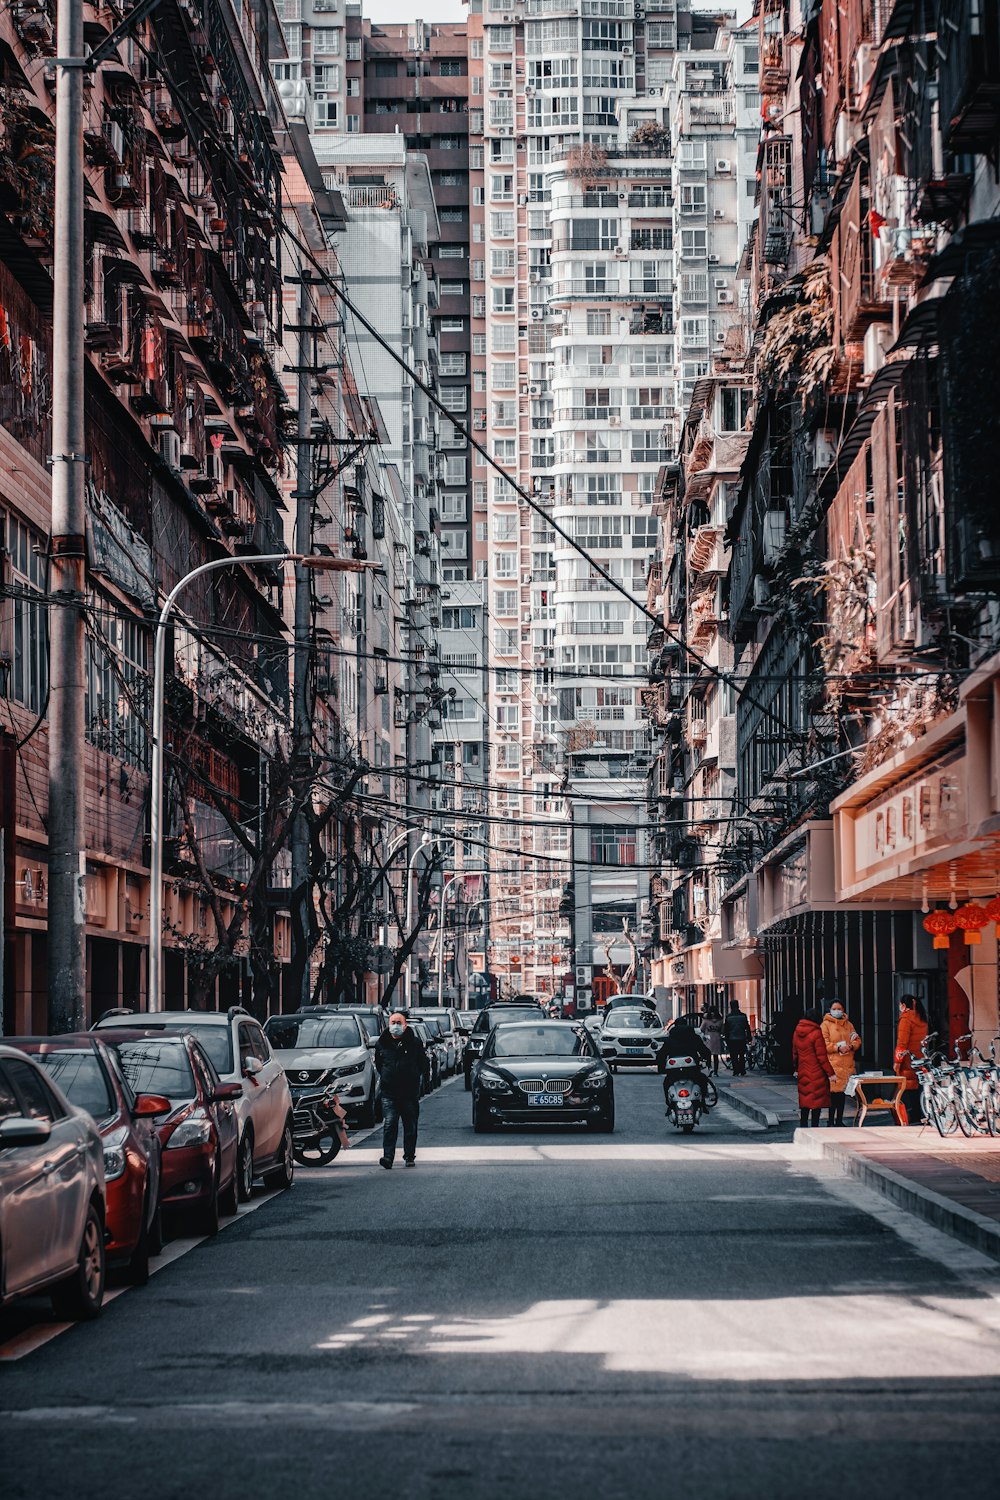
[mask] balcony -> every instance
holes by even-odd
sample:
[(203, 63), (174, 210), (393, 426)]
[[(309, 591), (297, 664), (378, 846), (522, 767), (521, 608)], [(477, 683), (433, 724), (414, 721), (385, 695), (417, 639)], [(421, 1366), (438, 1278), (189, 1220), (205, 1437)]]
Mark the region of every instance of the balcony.
[(688, 562), (691, 569), (694, 573), (724, 572), (726, 568), (720, 545), (723, 533), (723, 527), (714, 525), (706, 524), (696, 528), (692, 534), (688, 550)]
[(987, 3), (972, 8), (965, 0), (940, 0), (937, 33), (947, 44), (938, 48), (938, 82), (940, 118), (944, 123), (945, 145), (949, 151), (960, 153), (986, 152), (995, 146), (1000, 130), (1000, 12), (995, 4)]

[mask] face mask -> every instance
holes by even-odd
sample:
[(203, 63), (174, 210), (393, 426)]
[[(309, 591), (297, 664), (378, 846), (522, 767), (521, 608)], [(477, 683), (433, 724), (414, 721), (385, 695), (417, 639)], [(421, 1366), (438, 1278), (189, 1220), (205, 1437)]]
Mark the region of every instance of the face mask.
[(389, 1026), (390, 1034), (394, 1037), (399, 1037), (403, 1035), (405, 1030), (404, 1024), (400, 1023), (394, 1023)]
[(831, 1010), (831, 1014), (835, 1019), (842, 1019), (845, 1013), (842, 1008), (835, 1008)]

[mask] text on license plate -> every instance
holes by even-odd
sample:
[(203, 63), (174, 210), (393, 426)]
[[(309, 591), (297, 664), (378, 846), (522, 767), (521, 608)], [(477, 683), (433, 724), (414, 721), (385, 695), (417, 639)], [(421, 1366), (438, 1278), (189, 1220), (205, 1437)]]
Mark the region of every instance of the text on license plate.
[(644, 1055), (646, 1050), (645, 1048), (639, 1047), (626, 1047), (625, 1050), (627, 1055)]
[(532, 1105), (548, 1107), (557, 1106), (561, 1105), (563, 1101), (563, 1096), (557, 1093), (543, 1092), (528, 1094), (528, 1102)]

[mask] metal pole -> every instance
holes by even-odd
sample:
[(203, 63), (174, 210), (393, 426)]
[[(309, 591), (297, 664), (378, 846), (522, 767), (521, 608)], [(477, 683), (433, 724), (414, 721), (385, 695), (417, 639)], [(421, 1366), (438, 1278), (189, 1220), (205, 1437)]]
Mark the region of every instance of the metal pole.
[(458, 880), (458, 875), (453, 875), (444, 882), (441, 892), (441, 901), (439, 913), (439, 932), (437, 974), (437, 1004), (440, 1009), (443, 1005), (444, 953), (445, 939), (445, 926), (447, 893), (449, 889)]
[(154, 641), (153, 695), (151, 734), (150, 838), (150, 930), (147, 987), (147, 1008), (151, 1013), (163, 1010), (162, 981), (163, 933), (162, 897), (163, 855), (163, 748), (165, 681), (165, 644), (166, 626), (177, 597), (188, 584), (201, 575), (221, 568), (244, 565), (249, 561), (255, 564), (299, 561), (295, 554), (280, 553), (251, 558), (225, 557), (204, 563), (184, 575), (168, 594), (156, 623)]
[[(414, 922), (414, 866), (418, 855), (426, 852), (431, 842), (431, 835), (426, 830), (421, 836), (420, 843), (408, 861), (407, 867), (406, 929), (404, 940), (412, 933)], [(407, 955), (405, 970), (406, 980), (406, 1004), (408, 1008), (412, 1005), (412, 968), (413, 948)]]
[[(297, 414), (295, 547), (300, 554), (311, 549), (312, 521), (312, 450), (310, 440), (311, 398), (314, 337), (308, 329), (309, 301), (306, 277), (300, 280), (298, 296), (298, 359)], [(309, 772), (311, 727), (307, 698), (311, 613), (310, 583), (307, 571), (299, 562), (294, 575), (293, 708), (293, 789), (300, 795)], [(293, 820), (290, 837), (292, 909), (291, 975), (297, 1005), (308, 1006), (311, 996), (309, 956), (310, 835), (307, 815), (304, 807)]]
[(51, 584), (49, 686), (48, 927), (49, 1027), (53, 1034), (78, 1029), (86, 1025), (85, 850), (85, 554), (84, 305), (83, 12), (81, 0), (59, 0), (57, 24), (53, 306)]

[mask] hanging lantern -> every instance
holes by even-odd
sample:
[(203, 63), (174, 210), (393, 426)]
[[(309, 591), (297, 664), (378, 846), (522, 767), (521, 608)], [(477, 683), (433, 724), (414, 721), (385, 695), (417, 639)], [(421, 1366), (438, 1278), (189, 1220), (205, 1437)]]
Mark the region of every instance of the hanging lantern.
[(989, 922), (1000, 923), (1000, 895), (987, 903), (985, 908)]
[(945, 909), (939, 909), (933, 911), (923, 918), (923, 927), (928, 933), (933, 935), (933, 945), (935, 949), (947, 949), (950, 945), (950, 936), (956, 929), (958, 925), (955, 913)]
[(957, 926), (963, 930), (963, 939), (968, 946), (981, 944), (981, 931), (990, 921), (986, 908), (981, 904), (974, 902), (967, 902), (956, 911)]

